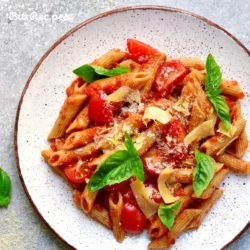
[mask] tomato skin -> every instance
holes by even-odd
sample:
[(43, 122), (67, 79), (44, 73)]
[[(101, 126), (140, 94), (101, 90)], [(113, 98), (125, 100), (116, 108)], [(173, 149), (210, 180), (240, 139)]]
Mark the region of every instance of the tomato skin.
[(69, 180), (70, 182), (77, 183), (81, 183), (85, 182), (86, 178), (88, 179), (93, 175), (94, 169), (84, 168), (84, 166), (82, 166), (78, 169), (80, 169), (77, 173), (77, 164), (79, 163), (76, 163), (68, 165), (64, 168), (64, 172), (66, 176)]
[(153, 56), (160, 53), (159, 52), (151, 46), (139, 41), (134, 39), (127, 39), (127, 47), (131, 58), (137, 62), (140, 63), (146, 63), (149, 59), (152, 55)]
[(128, 183), (128, 181), (123, 181), (123, 182), (111, 185), (108, 185), (104, 187), (104, 190), (111, 192), (114, 191), (119, 190), (126, 186)]
[(146, 189), (148, 187), (152, 188), (153, 191), (151, 196), (150, 197), (154, 202), (158, 203), (162, 202), (162, 198), (159, 192), (158, 188), (155, 184), (148, 182), (146, 182), (145, 185)]
[(188, 73), (188, 72), (185, 67), (182, 63), (178, 61), (172, 60), (173, 61), (163, 62), (158, 69), (154, 83), (157, 90), (159, 92), (165, 97), (168, 98), (171, 92), (175, 90), (178, 90), (181, 86), (181, 82), (185, 77)]
[(121, 192), (123, 196), (123, 199), (124, 203), (128, 203), (131, 204), (136, 207), (139, 208), (139, 207), (135, 198), (132, 190), (130, 186), (129, 185), (121, 189)]
[(110, 122), (113, 120), (115, 109), (113, 105), (108, 101), (104, 100), (102, 95), (100, 94), (98, 95), (94, 95), (91, 99), (88, 106), (88, 115), (90, 120), (99, 124), (105, 124)]
[(121, 215), (121, 222), (122, 226), (127, 233), (136, 234), (141, 233), (146, 227), (146, 218), (142, 212), (137, 208), (131, 204), (127, 203), (125, 203), (122, 210)]

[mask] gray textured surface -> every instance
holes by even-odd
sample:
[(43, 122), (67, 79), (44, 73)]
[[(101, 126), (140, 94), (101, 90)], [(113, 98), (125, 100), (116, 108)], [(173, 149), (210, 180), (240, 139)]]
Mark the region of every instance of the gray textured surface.
[[(0, 66), (1, 70), (0, 79), (0, 93), (1, 97), (0, 102), (0, 134), (1, 142), (0, 147), (1, 167), (7, 171), (12, 179), (13, 185), (12, 201), (8, 209), (0, 208), (0, 249), (69, 249), (66, 245), (57, 238), (46, 226), (38, 216), (30, 204), (25, 194), (21, 185), (15, 163), (15, 159), (13, 145), (13, 135), (15, 116), (18, 103), (21, 93), (26, 81), (34, 67), (40, 58), (55, 41), (70, 29), (79, 23), (99, 13), (116, 8), (126, 6), (146, 4), (163, 5), (184, 9), (195, 13), (205, 17), (220, 25), (235, 36), (250, 50), (250, 4), (248, 0), (229, 1), (231, 0), (209, 1), (200, 0), (180, 1), (176, 0), (162, 1), (139, 0), (115, 1), (102, 0), (96, 1), (90, 0), (82, 1), (78, 0), (72, 1), (47, 1), (22, 0), (16, 1), (12, 0), (0, 0), (0, 18), (1, 22), (0, 33)], [(244, 250), (250, 249), (250, 228), (242, 237), (229, 247), (230, 250), (240, 249)], [(12, 13), (25, 14), (29, 14), (34, 12), (42, 15), (47, 20), (36, 20), (33, 13), (33, 21), (29, 15), (29, 20), (10, 20), (16, 18)], [(63, 20), (52, 21), (52, 17), (58, 17), (62, 14), (60, 18), (71, 19), (67, 21)], [(28, 18), (19, 16), (19, 19), (23, 19)]]

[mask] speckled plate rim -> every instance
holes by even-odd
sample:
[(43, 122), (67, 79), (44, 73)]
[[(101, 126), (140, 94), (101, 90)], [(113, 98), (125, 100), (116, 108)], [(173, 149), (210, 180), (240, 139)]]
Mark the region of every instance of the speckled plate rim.
[[(18, 106), (15, 123), (14, 132), (14, 146), (16, 162), (17, 167), (21, 182), (25, 192), (29, 200), (37, 213), (47, 226), (64, 242), (73, 249), (77, 249), (71, 245), (59, 234), (55, 230), (45, 219), (32, 199), (26, 186), (24, 180), (20, 166), (18, 150), (18, 131), (19, 117), (23, 99), (31, 81), (33, 77), (43, 62), (52, 51), (62, 42), (73, 33), (79, 29), (98, 19), (121, 12), (124, 12), (134, 10), (159, 10), (169, 12), (174, 12), (188, 15), (196, 18), (203, 21), (216, 28), (223, 32), (235, 41), (248, 55), (250, 58), (250, 51), (236, 38), (230, 33), (220, 26), (209, 20), (203, 17), (193, 13), (176, 8), (172, 8), (164, 6), (147, 5), (143, 6), (133, 6), (116, 9), (105, 12), (91, 18), (79, 24), (70, 30), (55, 42), (42, 57), (37, 64), (30, 75), (22, 92)], [(243, 229), (229, 242), (221, 249), (226, 249), (226, 248), (243, 234), (250, 226), (250, 220)]]

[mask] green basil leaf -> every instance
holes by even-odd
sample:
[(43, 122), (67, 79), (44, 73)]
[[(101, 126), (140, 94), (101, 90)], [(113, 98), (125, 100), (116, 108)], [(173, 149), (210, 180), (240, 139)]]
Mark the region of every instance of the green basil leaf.
[(208, 99), (212, 102), (212, 103), (215, 109), (218, 116), (221, 120), (226, 128), (226, 129), (230, 130), (231, 128), (231, 120), (229, 112), (230, 111), (228, 106), (224, 97), (220, 95), (216, 96), (213, 96)]
[(130, 156), (134, 158), (133, 161), (133, 167), (132, 169), (135, 177), (136, 176), (140, 181), (144, 182), (144, 169), (143, 164), (138, 154), (136, 149), (135, 148), (134, 144), (131, 138), (127, 132), (125, 132), (125, 139), (124, 143)]
[(107, 185), (112, 185), (126, 180), (135, 175), (139, 180), (144, 181), (144, 171), (142, 162), (136, 151), (132, 140), (130, 136), (125, 132), (125, 145), (128, 150), (120, 150), (109, 156), (109, 157), (99, 164), (95, 172), (88, 182), (88, 190), (92, 192), (96, 191), (102, 188)]
[(163, 224), (170, 230), (172, 229), (174, 222), (175, 219), (174, 212), (175, 211), (179, 209), (181, 205), (181, 202), (179, 201), (175, 203), (170, 205), (166, 205), (162, 203), (160, 205), (158, 209), (158, 215)]
[(193, 178), (193, 187), (196, 197), (200, 197), (203, 192), (207, 187), (212, 179), (213, 178), (216, 167), (216, 166), (215, 162), (213, 158), (205, 154), (200, 152), (196, 149), (195, 152), (195, 158), (197, 162), (195, 169), (194, 167)]
[(205, 86), (206, 90), (206, 93), (210, 101), (213, 105), (217, 114), (217, 115), (221, 120), (226, 128), (226, 129), (230, 130), (231, 128), (231, 121), (229, 112), (229, 108), (226, 102), (224, 97), (220, 95), (222, 91), (223, 90), (218, 89), (219, 86), (222, 80), (222, 74), (220, 68), (211, 54), (209, 54), (206, 61), (206, 82)]
[(108, 70), (100, 66), (88, 65), (90, 64), (86, 64), (72, 71), (74, 73), (82, 78), (83, 78), (83, 80), (89, 83), (91, 83), (99, 79), (107, 77), (116, 76), (122, 74), (129, 73), (130, 71), (130, 69), (125, 67), (117, 67), (110, 70)]
[(0, 207), (2, 206), (7, 207), (10, 201), (11, 193), (11, 182), (10, 178), (6, 172), (2, 169), (0, 167)]
[(130, 71), (130, 69), (126, 67), (121, 66), (114, 68), (110, 70), (108, 70), (100, 66), (96, 66), (92, 65), (92, 66), (97, 74), (111, 77), (114, 76), (120, 75), (122, 74), (129, 73)]
[(211, 54), (209, 54), (206, 61), (206, 85), (205, 83), (206, 91), (208, 91), (218, 89), (219, 86), (222, 80), (222, 74), (220, 68), (217, 64), (215, 60)]

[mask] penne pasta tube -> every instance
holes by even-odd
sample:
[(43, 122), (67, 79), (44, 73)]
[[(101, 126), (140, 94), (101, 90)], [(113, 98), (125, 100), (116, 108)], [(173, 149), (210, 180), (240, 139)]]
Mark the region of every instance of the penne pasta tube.
[(112, 223), (112, 227), (114, 235), (117, 241), (121, 243), (124, 239), (126, 234), (124, 230), (121, 225), (121, 212), (123, 208), (123, 200), (122, 196), (120, 192), (111, 192), (109, 196), (109, 212)]
[(199, 209), (186, 209), (177, 216), (174, 223), (172, 230), (168, 232), (164, 235), (159, 238), (153, 240), (148, 246), (149, 249), (158, 249), (167, 248), (174, 244), (175, 242), (175, 240), (180, 233), (184, 231), (187, 225), (197, 216), (201, 213), (201, 210)]
[(44, 160), (48, 162), (49, 159), (53, 154), (55, 152), (50, 149), (45, 149), (47, 150), (43, 150), (42, 149), (41, 154), (44, 159)]
[(86, 105), (80, 112), (74, 120), (69, 126), (66, 131), (67, 134), (73, 133), (71, 132), (77, 130), (82, 130), (88, 127), (88, 126), (90, 122), (88, 115), (88, 105)]
[(223, 153), (225, 154), (222, 154), (217, 157), (217, 161), (221, 162), (222, 163), (231, 170), (235, 172), (241, 173), (244, 174), (248, 174), (250, 171), (250, 162), (245, 161), (237, 158), (231, 154), (227, 153)]
[(94, 204), (94, 205), (88, 214), (89, 216), (98, 222), (99, 222), (108, 228), (111, 229), (112, 222), (111, 222), (109, 217), (108, 210), (101, 206), (97, 204)]
[(238, 138), (238, 137), (245, 128), (246, 124), (246, 120), (242, 119), (240, 120), (236, 120), (232, 125), (235, 127), (236, 131), (233, 135), (233, 136), (230, 137), (226, 135), (219, 133), (209, 139), (202, 144), (200, 148), (203, 150), (206, 150), (206, 154), (211, 155), (219, 155), (223, 153), (226, 149), (234, 140)]
[[(159, 215), (154, 215), (149, 219), (149, 223), (148, 234), (150, 238), (158, 238), (160, 237), (168, 231), (168, 230), (162, 223), (158, 216)], [(184, 188), (184, 195), (179, 198), (180, 203), (181, 201), (181, 206), (178, 210), (174, 211), (174, 215), (176, 216), (182, 211), (185, 209), (193, 202), (194, 198), (191, 197), (192, 193), (193, 193), (193, 189), (192, 185), (186, 185)]]
[(223, 94), (228, 95), (234, 98), (241, 99), (243, 99), (245, 95), (244, 94), (244, 93), (240, 87), (237, 81), (231, 80), (222, 80), (221, 85), (220, 83), (219, 89), (221, 89)]
[(190, 68), (190, 70), (194, 75), (202, 86), (206, 85), (205, 84), (206, 78), (206, 73), (201, 71), (194, 68)]
[[(98, 222), (99, 222), (108, 228), (111, 229), (112, 222), (110, 220), (108, 212), (105, 208), (98, 204), (94, 204), (92, 208), (89, 212), (88, 215), (92, 218)], [(78, 190), (75, 189), (73, 192), (72, 197), (75, 204), (80, 210), (81, 208), (81, 195), (82, 193)]]
[(201, 210), (201, 213), (196, 217), (191, 222), (185, 229), (186, 230), (194, 229), (198, 229), (198, 228), (202, 222), (204, 218), (208, 213), (209, 211), (217, 200), (221, 197), (224, 191), (220, 189), (216, 189), (218, 190), (215, 190), (210, 198), (206, 199), (199, 204), (197, 208)]
[(88, 128), (84, 130), (75, 132), (74, 132), (68, 136), (70, 137), (67, 138), (63, 147), (64, 150), (68, 150), (80, 147), (85, 145), (89, 143), (94, 140), (94, 137), (101, 132), (101, 131), (105, 129), (101, 127), (91, 127), (93, 128)]
[(129, 68), (132, 72), (138, 72), (140, 69), (141, 65), (138, 63), (130, 59), (123, 61), (118, 65), (121, 66)]
[[(248, 147), (248, 140), (246, 132), (246, 129), (244, 129), (240, 134), (238, 138), (236, 139), (234, 144), (235, 148), (235, 155), (238, 157), (242, 157), (243, 155), (246, 151)], [(235, 119), (238, 120), (243, 119), (242, 113), (241, 111), (240, 102), (238, 101), (236, 102), (235, 115)]]
[(157, 214), (156, 214), (149, 218), (148, 237), (149, 236), (152, 240), (152, 238), (155, 239), (160, 237), (168, 231), (168, 229), (163, 224), (159, 218)]
[(67, 98), (62, 107), (58, 117), (56, 120), (54, 125), (48, 136), (49, 141), (51, 139), (60, 137), (64, 135), (67, 127), (74, 118), (84, 103), (87, 97), (86, 95), (72, 95)]
[(142, 66), (141, 71), (147, 73), (149, 77), (148, 81), (145, 84), (142, 90), (142, 96), (147, 94), (151, 89), (155, 78), (155, 76), (159, 67), (161, 63), (165, 60), (166, 56), (164, 53), (161, 53), (154, 56), (155, 57), (150, 58), (148, 62)]
[(127, 55), (127, 53), (125, 52), (123, 52), (118, 49), (114, 49), (112, 50), (111, 50), (106, 53), (99, 58), (93, 61), (92, 65), (95, 65), (100, 66), (106, 68), (111, 68), (115, 64), (121, 62)]
[(84, 94), (84, 91), (87, 86), (87, 83), (84, 83), (83, 79), (81, 77), (77, 77), (76, 79), (72, 81), (72, 82), (66, 90), (66, 93), (68, 97), (72, 95), (80, 95)]
[[(221, 182), (225, 177), (229, 171), (228, 169), (221, 169), (220, 171), (216, 173), (206, 189), (199, 198), (200, 199), (207, 199), (211, 197), (215, 189), (219, 186)], [(194, 193), (192, 196), (192, 197), (196, 197)]]
[(80, 204), (82, 209), (85, 213), (89, 213), (93, 206), (97, 195), (99, 191), (93, 192), (88, 191), (87, 186), (88, 185), (86, 185), (80, 197)]
[(186, 68), (193, 68), (199, 70), (203, 70), (205, 69), (205, 65), (200, 58), (190, 57), (186, 58), (167, 58), (167, 61), (176, 60), (181, 62), (182, 63), (183, 63)]
[(205, 92), (202, 88), (202, 87), (199, 82), (195, 76), (193, 72), (192, 72), (189, 74), (194, 84), (194, 89), (196, 93), (197, 97), (197, 100), (200, 107), (202, 111), (206, 114), (207, 118), (208, 120), (209, 118), (209, 113), (210, 115), (213, 111), (213, 107), (208, 98)]

